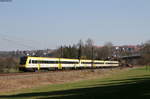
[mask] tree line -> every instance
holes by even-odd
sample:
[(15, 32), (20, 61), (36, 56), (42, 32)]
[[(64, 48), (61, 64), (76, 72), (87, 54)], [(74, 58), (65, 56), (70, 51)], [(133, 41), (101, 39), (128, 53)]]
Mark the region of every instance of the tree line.
[(81, 40), (76, 44), (72, 45), (65, 46), (61, 46), (50, 54), (52, 54), (52, 57), (68, 58), (83, 59), (87, 59), (104, 60), (119, 60), (124, 56), (130, 56), (136, 54), (140, 55), (141, 57), (138, 59), (134, 60), (134, 64), (132, 61), (133, 64), (138, 65), (150, 65), (150, 40), (140, 45), (138, 45), (139, 50), (137, 51), (133, 51), (121, 49), (116, 49), (114, 45), (110, 42), (107, 42), (103, 45), (105, 46), (100, 46), (100, 47), (95, 45), (93, 40), (89, 38), (85, 42)]
[(103, 47), (98, 47), (95, 45), (93, 40), (89, 38), (90, 39), (88, 39), (84, 42), (81, 40), (76, 44), (66, 46), (66, 45), (60, 47), (54, 51), (52, 53), (52, 57), (58, 57), (67, 58), (82, 59), (101, 59), (105, 60), (103, 59), (109, 59), (107, 58), (112, 57), (112, 55), (113, 51), (112, 53), (113, 44), (111, 42), (107, 42)]

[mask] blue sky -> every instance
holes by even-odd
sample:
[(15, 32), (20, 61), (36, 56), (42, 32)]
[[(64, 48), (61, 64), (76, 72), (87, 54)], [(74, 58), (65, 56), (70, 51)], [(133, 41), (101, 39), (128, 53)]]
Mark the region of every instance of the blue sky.
[(22, 49), (20, 50), (27, 49), (38, 49), (51, 48), (53, 49), (58, 47), (61, 45), (66, 45), (73, 44), (77, 43), (80, 39), (85, 40), (89, 38), (93, 39), (96, 45), (102, 45), (106, 42), (110, 41), (115, 45), (138, 44), (140, 44), (145, 41), (150, 40), (150, 0), (12, 0), (12, 2), (0, 2), (0, 50), (13, 50)]

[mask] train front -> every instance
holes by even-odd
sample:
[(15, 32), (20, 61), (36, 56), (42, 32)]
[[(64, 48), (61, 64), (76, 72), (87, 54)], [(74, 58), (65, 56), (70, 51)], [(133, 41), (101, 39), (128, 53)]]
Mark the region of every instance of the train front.
[(22, 56), (24, 57), (20, 57), (20, 61), (19, 70), (22, 71), (26, 71), (26, 67), (27, 59), (29, 57), (26, 56)]

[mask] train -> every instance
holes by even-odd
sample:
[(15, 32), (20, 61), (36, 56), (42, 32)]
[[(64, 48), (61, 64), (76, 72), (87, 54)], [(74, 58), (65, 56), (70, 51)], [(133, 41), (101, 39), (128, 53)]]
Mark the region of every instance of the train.
[(108, 61), (102, 60), (94, 60), (80, 59), (76, 59), (62, 58), (58, 58), (42, 57), (34, 57), (28, 56), (24, 56), (20, 58), (20, 62), (19, 69), (21, 71), (31, 71), (48, 70), (52, 70), (69, 69), (77, 69), (90, 68), (94, 68), (111, 67), (118, 67), (119, 65), (119, 61), (110, 61), (106, 60)]

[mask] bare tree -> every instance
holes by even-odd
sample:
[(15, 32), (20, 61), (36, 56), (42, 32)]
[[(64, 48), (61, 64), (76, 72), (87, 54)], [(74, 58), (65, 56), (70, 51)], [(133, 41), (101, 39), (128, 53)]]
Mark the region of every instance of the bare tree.
[(97, 59), (109, 59), (107, 58), (112, 56), (112, 52), (113, 44), (110, 42), (106, 42), (108, 43), (105, 43), (103, 47), (97, 48), (97, 52), (96, 50), (97, 54), (95, 55), (97, 55)]
[(86, 46), (93, 47), (94, 43), (94, 41), (90, 38), (89, 37), (86, 41)]
[(145, 65), (150, 65), (150, 40), (148, 41), (142, 45), (141, 54), (142, 52), (142, 58), (139, 62), (140, 64)]
[(84, 55), (85, 55), (87, 59), (92, 59), (94, 55), (93, 56), (94, 48), (94, 41), (90, 38), (89, 37), (86, 41), (84, 49)]

